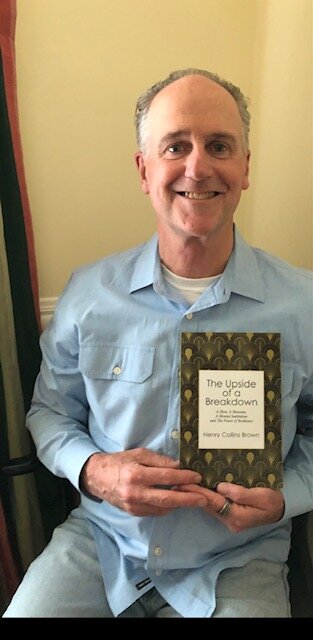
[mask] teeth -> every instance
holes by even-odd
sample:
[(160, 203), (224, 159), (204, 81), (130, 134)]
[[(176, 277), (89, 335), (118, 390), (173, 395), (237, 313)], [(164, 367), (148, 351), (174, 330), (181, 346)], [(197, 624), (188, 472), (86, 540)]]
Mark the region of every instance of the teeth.
[(203, 200), (212, 198), (216, 195), (216, 191), (200, 193), (196, 192), (188, 192), (186, 191), (182, 194), (186, 197), (190, 199)]

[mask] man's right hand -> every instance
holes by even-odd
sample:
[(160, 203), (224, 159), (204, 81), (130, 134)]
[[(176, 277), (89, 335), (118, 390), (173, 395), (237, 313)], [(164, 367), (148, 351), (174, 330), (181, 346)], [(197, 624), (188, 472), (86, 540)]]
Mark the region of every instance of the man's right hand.
[[(103, 453), (94, 453), (86, 462), (81, 473), (81, 487), (89, 493), (135, 516), (162, 516), (179, 507), (207, 507), (207, 501), (204, 496), (189, 489), (191, 484), (197, 485), (201, 480), (200, 474), (190, 470), (179, 470), (179, 462), (169, 457), (156, 453), (144, 448), (109, 454)], [(184, 492), (184, 484), (189, 485), (188, 491)], [(175, 485), (175, 489), (170, 488)]]

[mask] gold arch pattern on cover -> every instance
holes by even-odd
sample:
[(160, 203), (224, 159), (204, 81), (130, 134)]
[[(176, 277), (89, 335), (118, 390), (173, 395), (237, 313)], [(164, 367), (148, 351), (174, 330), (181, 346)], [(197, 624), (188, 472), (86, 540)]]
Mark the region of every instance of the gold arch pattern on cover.
[[(202, 484), (209, 488), (215, 488), (220, 481), (227, 481), (249, 487), (264, 487), (277, 488), (282, 486), (281, 433), (281, 378), (280, 355), (280, 333), (236, 333), (230, 332), (218, 333), (217, 332), (185, 333), (181, 335), (181, 425), (180, 456), (182, 468), (197, 470), (202, 476)], [(265, 434), (265, 449), (198, 449), (198, 369), (225, 370), (264, 370)]]

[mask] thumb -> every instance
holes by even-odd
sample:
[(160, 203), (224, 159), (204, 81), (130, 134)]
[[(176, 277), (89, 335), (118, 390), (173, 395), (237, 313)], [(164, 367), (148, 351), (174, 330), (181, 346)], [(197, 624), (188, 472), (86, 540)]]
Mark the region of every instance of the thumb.
[(217, 492), (226, 497), (227, 497), (237, 504), (242, 505), (250, 506), (263, 509), (266, 502), (266, 495), (268, 492), (268, 490), (260, 487), (254, 488), (247, 488), (237, 484), (225, 482), (221, 482), (217, 487)]

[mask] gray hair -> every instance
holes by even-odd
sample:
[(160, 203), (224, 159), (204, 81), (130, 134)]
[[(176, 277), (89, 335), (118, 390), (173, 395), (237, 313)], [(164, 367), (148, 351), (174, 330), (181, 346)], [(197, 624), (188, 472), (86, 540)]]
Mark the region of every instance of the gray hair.
[(151, 104), (155, 96), (164, 88), (175, 81), (185, 76), (192, 75), (200, 75), (204, 76), (218, 84), (229, 92), (236, 102), (242, 122), (245, 141), (248, 149), (249, 143), (250, 115), (248, 108), (248, 100), (243, 94), (239, 87), (224, 79), (216, 74), (206, 70), (194, 68), (188, 68), (186, 69), (173, 71), (163, 80), (156, 83), (141, 95), (137, 101), (135, 113), (135, 122), (137, 142), (140, 151), (147, 152), (148, 126), (147, 128), (148, 115)]

